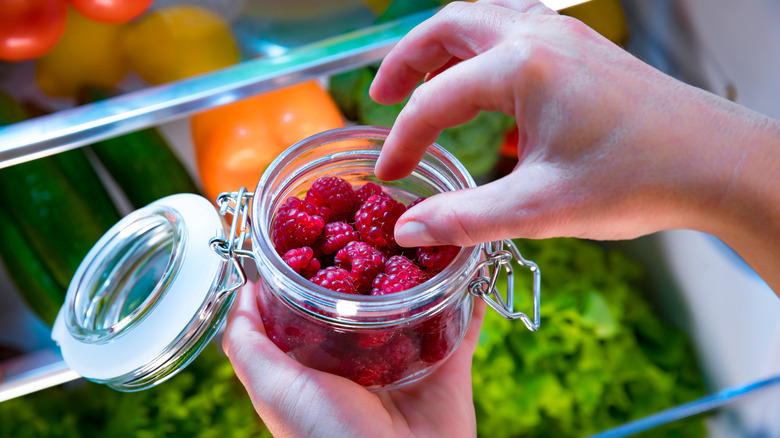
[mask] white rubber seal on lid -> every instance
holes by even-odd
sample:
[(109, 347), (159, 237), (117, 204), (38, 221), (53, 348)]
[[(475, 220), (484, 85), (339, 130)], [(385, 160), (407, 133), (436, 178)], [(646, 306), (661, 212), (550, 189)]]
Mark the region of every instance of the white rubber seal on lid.
[[(191, 194), (177, 194), (158, 200), (122, 219), (97, 242), (82, 261), (68, 289), (65, 304), (59, 313), (52, 330), (52, 337), (60, 346), (64, 359), (68, 366), (80, 375), (91, 380), (107, 381), (134, 372), (160, 356), (186, 328), (208, 296), (224, 262), (209, 246), (209, 240), (224, 228), (221, 219), (213, 205), (203, 197)], [(73, 302), (79, 284), (78, 279), (83, 279), (90, 266), (102, 263), (101, 250), (127, 226), (133, 215), (137, 216), (161, 207), (175, 211), (183, 222), (182, 253), (175, 276), (155, 302), (148, 312), (128, 327), (104, 341), (91, 342), (81, 339), (69, 330), (65, 320), (69, 301)]]

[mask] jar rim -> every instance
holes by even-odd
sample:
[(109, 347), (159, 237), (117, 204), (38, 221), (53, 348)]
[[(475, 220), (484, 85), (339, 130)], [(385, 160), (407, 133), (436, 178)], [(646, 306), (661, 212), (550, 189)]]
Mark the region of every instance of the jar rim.
[[(353, 140), (383, 141), (390, 132), (389, 128), (374, 126), (351, 126), (323, 132), (296, 143), (276, 158), (268, 167), (261, 177), (255, 190), (252, 208), (252, 247), (258, 268), (268, 268), (273, 275), (265, 280), (280, 286), (289, 293), (292, 288), (296, 300), (286, 299), (293, 304), (299, 301), (341, 310), (340, 314), (349, 314), (351, 306), (358, 306), (361, 312), (385, 313), (409, 306), (411, 297), (421, 306), (446, 300), (466, 289), (465, 284), (470, 281), (478, 260), (478, 254), (483, 245), (462, 248), (451, 263), (434, 277), (422, 284), (398, 293), (376, 296), (347, 294), (333, 291), (312, 283), (299, 275), (285, 263), (274, 247), (270, 237), (270, 221), (274, 213), (274, 204), (282, 202), (269, 196), (271, 183), (293, 164), (295, 159), (316, 149), (335, 142)], [(453, 155), (440, 145), (433, 143), (428, 149), (418, 168), (422, 166), (441, 165), (451, 173), (448, 183), (452, 190), (475, 187), (476, 183), (465, 168)], [(323, 316), (297, 305), (315, 316)], [(329, 159), (335, 159), (338, 154), (334, 153)], [(372, 152), (378, 154), (379, 148)], [(462, 283), (464, 287), (455, 287)]]
[[(168, 289), (179, 271), (184, 254), (185, 232), (183, 220), (177, 211), (165, 206), (152, 206), (144, 210), (139, 210), (125, 217), (121, 227), (114, 227), (105, 233), (104, 243), (95, 254), (95, 258), (84, 258), (89, 263), (71, 280), (75, 283), (74, 292), (66, 296), (64, 319), (67, 327), (74, 337), (86, 343), (105, 343), (126, 333), (152, 311), (164, 292)], [(141, 291), (142, 297), (133, 296), (142, 280), (152, 281), (153, 287), (147, 284)], [(160, 263), (164, 263), (164, 269), (155, 269)]]

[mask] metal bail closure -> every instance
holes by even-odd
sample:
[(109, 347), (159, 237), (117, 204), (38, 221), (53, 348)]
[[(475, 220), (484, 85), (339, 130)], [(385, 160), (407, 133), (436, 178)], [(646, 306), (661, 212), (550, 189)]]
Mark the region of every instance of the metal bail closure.
[(138, 391), (158, 384), (173, 376), (193, 360), (215, 335), (225, 320), (237, 289), (246, 282), (246, 276), (238, 258), (247, 255), (241, 249), (248, 227), (247, 204), (252, 195), (243, 191), (219, 197), (220, 213), (234, 215), (229, 237), (224, 239), (226, 225), (210, 201), (195, 194), (177, 194), (163, 198), (129, 214), (112, 227), (93, 247), (82, 261), (69, 286), (65, 301), (52, 330), (52, 338), (59, 344), (63, 357), (70, 368), (83, 377), (121, 391)]
[(226, 218), (228, 214), (232, 215), (231, 225), (227, 239), (223, 235), (222, 230), (218, 230), (218, 236), (212, 238), (209, 242), (211, 249), (224, 260), (232, 263), (239, 277), (238, 281), (223, 288), (219, 293), (220, 298), (230, 296), (247, 282), (247, 277), (238, 257), (254, 258), (252, 252), (242, 249), (247, 237), (250, 225), (249, 218), (250, 202), (254, 195), (242, 186), (238, 192), (226, 192), (219, 195), (216, 201), (219, 208), (219, 214)]
[[(538, 267), (534, 262), (524, 259), (517, 248), (511, 240), (489, 242), (483, 249), (486, 258), (475, 267), (475, 278), (469, 285), (469, 292), (474, 296), (482, 298), (489, 306), (505, 318), (511, 320), (520, 319), (530, 331), (537, 331), (540, 325), (540, 299), (541, 275)], [(533, 277), (533, 321), (525, 313), (514, 310), (514, 281), (513, 268), (511, 264), (513, 258), (521, 266), (531, 270)], [(507, 273), (506, 299), (495, 286), (502, 268)], [(508, 250), (503, 248), (508, 246)]]

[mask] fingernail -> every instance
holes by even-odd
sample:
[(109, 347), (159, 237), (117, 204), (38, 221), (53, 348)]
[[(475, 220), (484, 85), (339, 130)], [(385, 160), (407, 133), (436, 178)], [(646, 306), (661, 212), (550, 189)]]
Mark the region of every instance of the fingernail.
[(401, 224), (395, 231), (395, 239), (398, 244), (404, 247), (426, 246), (430, 246), (438, 244), (431, 234), (428, 228), (424, 223), (417, 221), (411, 221)]

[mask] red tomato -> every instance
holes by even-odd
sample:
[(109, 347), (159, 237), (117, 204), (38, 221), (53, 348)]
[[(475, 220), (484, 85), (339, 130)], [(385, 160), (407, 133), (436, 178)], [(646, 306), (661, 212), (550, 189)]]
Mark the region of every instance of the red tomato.
[(120, 23), (129, 21), (139, 16), (148, 9), (154, 0), (70, 0), (71, 4), (83, 15), (93, 20), (97, 21), (113, 23)]
[(22, 61), (36, 58), (44, 54), (55, 45), (63, 33), (65, 26), (67, 8), (64, 0), (0, 0), (0, 60), (11, 61)]

